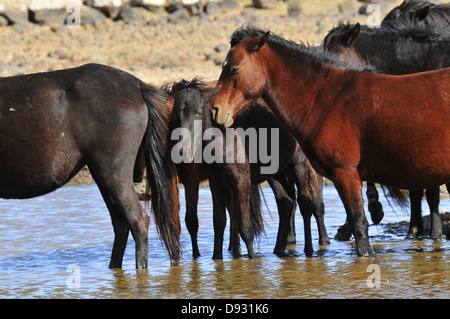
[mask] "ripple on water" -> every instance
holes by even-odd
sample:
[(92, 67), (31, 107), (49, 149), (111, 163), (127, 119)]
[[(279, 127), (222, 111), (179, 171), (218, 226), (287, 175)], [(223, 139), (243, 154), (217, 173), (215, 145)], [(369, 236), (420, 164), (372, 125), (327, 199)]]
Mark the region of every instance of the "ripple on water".
[[(171, 267), (152, 221), (149, 239), (149, 270), (138, 271), (134, 270), (134, 243), (131, 237), (125, 254), (123, 270), (107, 270), (113, 239), (113, 233), (108, 212), (99, 192), (95, 185), (63, 188), (45, 196), (24, 201), (0, 200), (0, 233), (2, 237), (2, 248), (0, 256), (0, 298), (450, 298), (448, 275), (450, 271), (448, 260), (450, 249), (449, 241), (417, 240), (404, 240), (405, 234), (387, 234), (383, 226), (370, 226), (369, 230), (374, 256), (367, 258), (356, 258), (354, 242), (338, 242), (332, 239), (329, 246), (318, 246), (317, 227), (313, 221), (312, 227), (315, 252), (311, 258), (305, 257), (303, 251), (303, 226), (299, 212), (296, 217), (297, 245), (289, 246), (286, 257), (278, 257), (272, 254), (278, 225), (277, 207), (270, 189), (263, 189), (266, 203), (263, 208), (266, 225), (266, 234), (255, 244), (257, 259), (249, 260), (243, 247), (239, 258), (234, 258), (227, 250), (229, 230), (227, 226), (224, 244), (224, 260), (212, 261), (213, 242), (212, 205), (209, 189), (200, 190), (199, 209), (199, 246), (202, 256), (196, 260), (191, 259), (190, 238), (182, 219), (182, 232), (181, 239), (185, 254), (179, 266)], [(326, 187), (324, 193), (326, 212), (325, 220), (330, 238), (334, 236), (338, 227), (345, 222), (345, 214), (334, 187)], [(381, 195), (385, 213), (384, 223), (410, 219), (408, 213), (399, 209), (393, 210)], [(368, 266), (373, 264), (379, 267), (380, 288), (368, 288), (367, 281), (372, 272), (368, 272)], [(72, 277), (71, 264), (79, 267), (79, 285), (70, 285)], [(450, 211), (450, 198), (441, 200), (441, 210)], [(180, 189), (180, 198), (184, 199), (183, 189)], [(184, 202), (180, 210), (184, 216)]]

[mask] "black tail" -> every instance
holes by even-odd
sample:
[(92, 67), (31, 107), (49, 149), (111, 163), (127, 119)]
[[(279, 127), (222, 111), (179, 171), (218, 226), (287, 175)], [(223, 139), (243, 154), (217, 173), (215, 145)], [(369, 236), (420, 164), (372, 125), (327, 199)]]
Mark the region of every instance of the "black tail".
[(165, 91), (143, 83), (140, 88), (141, 93), (144, 100), (147, 105), (149, 117), (145, 141), (145, 157), (147, 172), (146, 194), (145, 198), (150, 198), (150, 189), (151, 193), (152, 210), (154, 214), (159, 235), (167, 250), (172, 264), (176, 264), (181, 256), (181, 247), (179, 239), (181, 231), (181, 225), (179, 215), (179, 203), (176, 168), (170, 157), (169, 128), (169, 121), (171, 113), (166, 104), (169, 97)]
[[(395, 203), (402, 208), (405, 209), (409, 206), (409, 202), (408, 198), (403, 191), (399, 189), (394, 187), (386, 186), (381, 185), (382, 188), (386, 198), (387, 199), (389, 204), (390, 204), (389, 199), (389, 197), (393, 198)], [(387, 195), (385, 189), (386, 187), (388, 191)]]
[(262, 233), (264, 233), (264, 221), (262, 216), (261, 207), (261, 199), (260, 194), (259, 187), (260, 186), (256, 185), (251, 187), (250, 200), (250, 208), (251, 220), (254, 231), (254, 234), (255, 238), (259, 238)]

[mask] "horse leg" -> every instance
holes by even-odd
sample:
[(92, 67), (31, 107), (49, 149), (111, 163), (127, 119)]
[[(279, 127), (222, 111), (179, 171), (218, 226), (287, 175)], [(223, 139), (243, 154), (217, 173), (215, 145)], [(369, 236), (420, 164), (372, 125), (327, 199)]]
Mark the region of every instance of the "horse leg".
[(199, 181), (195, 180), (191, 180), (185, 183), (185, 190), (186, 210), (185, 223), (191, 238), (193, 258), (197, 258), (201, 256), (199, 251), (197, 238), (198, 228), (199, 228), (197, 211), (198, 203)]
[(375, 185), (373, 182), (367, 182), (367, 188), (366, 193), (368, 201), (368, 209), (371, 215), (372, 222), (375, 224), (379, 224), (383, 218), (384, 216), (383, 206), (382, 205), (379, 201), (379, 195)]
[(213, 200), (213, 216), (214, 238), (214, 246), (213, 259), (223, 259), (223, 254), (222, 250), (223, 246), (223, 239), (226, 222), (227, 190), (221, 183), (217, 178), (210, 174), (209, 178), (210, 186), (211, 191)]
[(362, 194), (362, 185), (357, 171), (352, 171), (336, 170), (334, 177), (334, 183), (337, 190), (344, 205), (347, 215), (347, 219), (351, 227), (355, 239), (358, 256), (363, 257), (372, 255), (372, 251), (370, 245), (368, 233), (368, 223), (364, 213), (364, 206)]
[[(234, 220), (230, 219), (230, 237), (229, 242), (228, 251), (234, 254), (238, 254), (240, 251), (240, 239), (238, 226)], [(228, 207), (228, 211), (230, 212), (232, 211), (232, 207), (231, 203)]]
[[(325, 213), (325, 208), (323, 196), (323, 177), (316, 172), (312, 167), (310, 163), (305, 159), (305, 174), (309, 175), (307, 187), (304, 191), (308, 191), (308, 195), (311, 199), (312, 205), (312, 213), (315, 217), (318, 229), (319, 235), (319, 245), (326, 245), (330, 244), (330, 240), (327, 232), (324, 219)], [(302, 176), (296, 173), (296, 179)]]
[[(121, 173), (120, 169), (114, 170), (105, 169), (105, 166), (99, 166), (89, 165), (90, 171), (98, 186), (110, 212), (115, 234), (115, 239), (109, 268), (121, 268), (123, 256), (126, 247), (126, 243), (129, 229), (135, 241), (136, 251), (136, 268), (147, 268), (148, 264), (148, 230), (150, 219), (140, 203), (132, 183), (132, 169), (128, 170), (131, 172), (129, 178), (126, 173)], [(122, 172), (124, 172), (126, 166), (124, 164)]]
[(413, 190), (409, 192), (410, 196), (411, 212), (410, 219), (410, 223), (408, 233), (406, 237), (408, 239), (415, 239), (419, 236), (423, 236), (423, 223), (421, 211), (421, 202), (423, 195), (423, 190)]
[(279, 224), (276, 243), (273, 253), (280, 256), (284, 254), (287, 244), (287, 240), (291, 225), (291, 216), (295, 214), (296, 205), (295, 200), (295, 192), (294, 183), (289, 183), (287, 180), (287, 174), (280, 174), (268, 180), (268, 181), (274, 193), (278, 209), (279, 217)]
[(335, 240), (340, 241), (349, 241), (352, 234), (352, 231), (351, 226), (347, 218), (345, 222), (342, 226), (339, 227), (335, 236), (334, 237)]
[(254, 229), (251, 218), (250, 205), (250, 184), (248, 188), (242, 187), (234, 190), (231, 195), (232, 209), (229, 214), (233, 216), (230, 219), (234, 221), (238, 221), (238, 225), (239, 233), (245, 244), (248, 252), (248, 257), (252, 259), (256, 258), (253, 245), (254, 237)]
[(430, 210), (430, 238), (439, 239), (443, 236), (442, 224), (439, 213), (440, 191), (439, 187), (428, 189), (425, 191), (426, 197)]

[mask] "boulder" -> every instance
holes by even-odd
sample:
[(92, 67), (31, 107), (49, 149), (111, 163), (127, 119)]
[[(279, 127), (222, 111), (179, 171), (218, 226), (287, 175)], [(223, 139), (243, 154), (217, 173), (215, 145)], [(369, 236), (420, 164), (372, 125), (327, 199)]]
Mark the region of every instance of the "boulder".
[(278, 4), (277, 0), (252, 0), (253, 6), (258, 9), (271, 9), (275, 8)]
[(92, 7), (98, 8), (107, 7), (120, 7), (123, 5), (123, 1), (121, 0), (87, 0), (86, 3), (88, 5)]
[(64, 24), (65, 24), (66, 20), (70, 13), (64, 8), (59, 9), (47, 9), (37, 10), (29, 9), (29, 21), (41, 25)]
[(3, 12), (0, 12), (0, 16), (1, 16), (8, 20), (8, 24), (13, 25), (27, 25), (28, 23), (28, 12), (26, 12), (15, 10), (7, 10)]
[(217, 2), (213, 1), (208, 1), (205, 6), (204, 11), (209, 15), (215, 15), (221, 13), (222, 10), (220, 6)]
[(122, 20), (126, 22), (128, 22), (145, 21), (147, 16), (147, 10), (143, 8), (135, 7), (125, 6), (120, 9), (120, 10), (115, 20)]
[(151, 7), (155, 6), (156, 7), (164, 6), (166, 4), (166, 0), (131, 0), (130, 5), (133, 6), (140, 6), (147, 7), (147, 6)]
[(81, 25), (95, 25), (96, 23), (106, 21), (107, 19), (106, 15), (99, 10), (96, 9), (88, 6), (82, 6), (81, 9), (80, 15), (80, 19)]

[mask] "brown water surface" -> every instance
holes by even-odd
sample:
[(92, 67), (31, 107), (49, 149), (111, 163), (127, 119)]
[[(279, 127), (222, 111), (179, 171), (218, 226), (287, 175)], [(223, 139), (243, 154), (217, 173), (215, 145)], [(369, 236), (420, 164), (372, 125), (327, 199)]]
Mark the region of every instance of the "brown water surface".
[[(226, 235), (223, 260), (214, 262), (211, 258), (213, 249), (212, 210), (211, 196), (208, 189), (201, 189), (199, 205), (199, 244), (202, 255), (197, 261), (191, 258), (190, 239), (182, 218), (183, 227), (182, 240), (185, 252), (184, 257), (179, 266), (171, 267), (152, 223), (149, 244), (149, 269), (140, 271), (134, 270), (134, 244), (131, 235), (125, 257), (123, 270), (111, 270), (107, 268), (113, 240), (113, 232), (107, 210), (95, 185), (66, 187), (46, 196), (23, 201), (0, 200), (0, 233), (2, 244), (0, 255), (0, 298), (260, 298), (450, 298), (450, 242), (446, 240), (436, 241), (427, 239), (415, 240), (404, 240), (405, 234), (388, 234), (383, 226), (370, 226), (371, 243), (375, 254), (369, 258), (356, 258), (354, 243), (332, 241), (329, 246), (318, 246), (317, 241), (318, 235), (314, 224), (313, 233), (315, 253), (310, 259), (303, 254), (303, 226), (299, 213), (296, 218), (297, 245), (290, 246), (288, 256), (280, 258), (272, 254), (278, 223), (276, 206), (270, 189), (263, 189), (268, 206), (264, 208), (266, 224), (266, 234), (256, 245), (257, 258), (251, 261), (247, 258), (246, 251), (242, 249), (242, 256), (235, 258), (225, 250), (229, 242)], [(326, 187), (324, 191), (328, 232), (332, 239), (338, 227), (345, 221), (345, 213), (334, 187)], [(383, 223), (409, 220), (409, 214), (397, 208), (394, 212), (383, 197), (386, 214)], [(450, 198), (441, 200), (441, 211), (450, 211)], [(428, 213), (427, 202), (423, 202), (424, 212)], [(184, 193), (180, 188), (181, 199)]]

